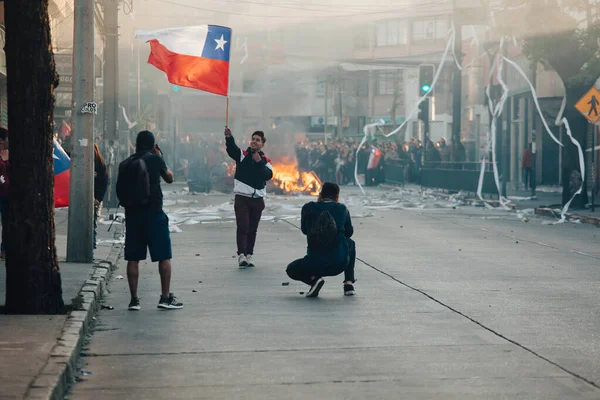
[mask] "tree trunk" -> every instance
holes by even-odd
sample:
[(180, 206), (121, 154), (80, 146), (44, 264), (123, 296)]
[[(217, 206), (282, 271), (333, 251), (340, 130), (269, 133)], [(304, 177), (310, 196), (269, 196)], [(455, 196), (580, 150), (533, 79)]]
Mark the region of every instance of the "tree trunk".
[[(562, 140), (564, 146), (563, 150), (562, 175), (562, 202), (563, 206), (571, 199), (574, 194), (581, 186), (581, 180), (586, 178), (581, 176), (580, 171), (579, 153), (576, 145), (572, 143), (565, 130)], [(587, 120), (575, 109), (575, 104), (586, 91), (585, 89), (571, 89), (567, 91), (567, 104), (565, 108), (564, 116), (568, 120), (572, 135), (578, 141), (582, 148), (584, 156), (584, 164), (585, 166), (587, 140), (588, 124)], [(587, 181), (584, 180), (582, 193), (576, 196), (570, 205), (570, 209), (583, 209), (588, 202)]]
[(63, 311), (61, 280), (55, 245), (53, 150), (53, 119), (54, 87), (58, 83), (52, 50), (48, 10), (48, 0), (13, 0), (5, 2), (7, 78), (11, 193), (9, 194), (6, 255), (6, 312), (24, 314), (55, 314)]

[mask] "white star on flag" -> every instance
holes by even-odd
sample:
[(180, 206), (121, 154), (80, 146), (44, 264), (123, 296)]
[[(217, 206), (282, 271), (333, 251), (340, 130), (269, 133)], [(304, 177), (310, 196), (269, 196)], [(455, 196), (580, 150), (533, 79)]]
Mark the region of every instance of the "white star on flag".
[(60, 159), (55, 153), (53, 150), (53, 156), (52, 154), (53, 158), (54, 159)]
[(216, 50), (220, 49), (224, 51), (224, 47), (227, 42), (228, 44), (228, 42), (224, 40), (224, 35), (222, 35), (220, 39), (214, 39), (217, 44), (217, 47), (214, 49)]

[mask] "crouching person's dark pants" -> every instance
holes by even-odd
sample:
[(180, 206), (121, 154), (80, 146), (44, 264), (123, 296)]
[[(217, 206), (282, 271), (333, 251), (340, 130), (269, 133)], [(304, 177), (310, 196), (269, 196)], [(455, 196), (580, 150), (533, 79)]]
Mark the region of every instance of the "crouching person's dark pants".
[(344, 281), (355, 282), (354, 272), (356, 256), (355, 242), (351, 239), (347, 239), (349, 251), (349, 262), (345, 265), (318, 265), (321, 263), (312, 262), (308, 256), (296, 260), (289, 264), (286, 271), (289, 277), (294, 280), (301, 281), (311, 286), (312, 282), (311, 277), (336, 276), (344, 272)]

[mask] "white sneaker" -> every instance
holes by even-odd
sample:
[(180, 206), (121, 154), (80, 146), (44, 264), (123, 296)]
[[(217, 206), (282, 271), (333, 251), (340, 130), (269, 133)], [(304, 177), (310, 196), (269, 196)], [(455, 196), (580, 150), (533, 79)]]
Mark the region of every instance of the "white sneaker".
[(241, 253), (238, 257), (238, 265), (240, 269), (246, 268), (248, 266), (248, 262), (246, 256), (242, 254)]
[(253, 262), (252, 261), (252, 255), (247, 255), (246, 257), (247, 263), (247, 267), (253, 267), (255, 266)]

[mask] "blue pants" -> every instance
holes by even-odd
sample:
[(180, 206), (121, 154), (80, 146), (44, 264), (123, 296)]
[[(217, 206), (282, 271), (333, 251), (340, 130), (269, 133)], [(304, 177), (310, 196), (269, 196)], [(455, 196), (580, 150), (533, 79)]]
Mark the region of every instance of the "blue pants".
[(300, 259), (296, 260), (289, 264), (286, 271), (289, 277), (294, 280), (301, 281), (309, 285), (312, 284), (312, 276), (320, 277), (329, 276), (336, 276), (344, 272), (344, 281), (356, 282), (354, 273), (356, 256), (355, 242), (351, 239), (348, 238), (348, 263), (343, 265), (338, 264), (328, 265), (323, 265), (315, 264), (306, 256)]

